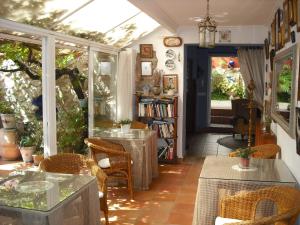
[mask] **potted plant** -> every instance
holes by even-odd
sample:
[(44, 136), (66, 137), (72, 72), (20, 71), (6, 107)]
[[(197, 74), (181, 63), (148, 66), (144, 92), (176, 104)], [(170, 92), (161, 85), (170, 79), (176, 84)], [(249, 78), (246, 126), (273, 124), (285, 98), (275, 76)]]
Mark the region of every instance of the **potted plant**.
[(0, 102), (0, 109), (1, 119), (3, 127), (3, 128), (8, 129), (16, 128), (16, 125), (14, 112), (12, 108), (10, 107), (8, 103), (2, 100)]
[(19, 147), (20, 145), (20, 150), (23, 160), (25, 163), (32, 162), (33, 159), (32, 158), (33, 152), (35, 151), (36, 147), (34, 138), (31, 135), (27, 134), (23, 134), (23, 135), (20, 140)]
[(256, 151), (254, 150), (250, 147), (245, 147), (247, 148), (241, 148), (237, 150), (238, 156), (240, 157), (240, 161), (239, 166), (242, 168), (249, 168), (250, 164), (250, 156)]
[(34, 165), (37, 166), (39, 166), (40, 163), (44, 158), (43, 152), (41, 148), (37, 148), (37, 146), (34, 153), (32, 156)]
[(125, 120), (120, 120), (119, 123), (121, 126), (121, 132), (126, 133), (129, 131), (130, 127), (132, 121), (129, 119), (123, 119)]

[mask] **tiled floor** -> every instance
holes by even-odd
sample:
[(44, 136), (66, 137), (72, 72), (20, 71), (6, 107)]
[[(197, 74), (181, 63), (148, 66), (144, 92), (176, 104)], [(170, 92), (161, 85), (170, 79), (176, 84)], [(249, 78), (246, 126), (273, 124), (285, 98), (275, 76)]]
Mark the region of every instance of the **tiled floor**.
[(108, 198), (109, 200), (109, 219), (111, 225), (136, 225), (141, 224), (148, 225), (164, 225), (168, 224), (179, 225), (191, 225), (192, 223), (194, 208), (194, 204), (197, 188), (198, 181), (205, 155), (227, 155), (230, 150), (216, 143), (217, 139), (229, 135), (215, 134), (202, 134), (192, 136), (189, 140), (190, 152), (191, 156), (186, 157), (183, 162), (175, 165), (160, 165), (159, 169), (160, 173), (159, 178), (154, 179), (149, 191), (136, 191), (134, 194), (134, 200), (130, 201), (127, 199), (128, 195), (126, 189), (110, 189)]
[(220, 138), (228, 136), (231, 136), (231, 134), (219, 134), (209, 133), (205, 133), (203, 134), (195, 134), (187, 138), (187, 142), (189, 147), (187, 151), (190, 155), (204, 157), (208, 155), (228, 155), (228, 153), (232, 150), (223, 146), (218, 144), (217, 141)]
[(126, 189), (113, 189), (109, 191), (109, 218), (111, 225), (134, 225), (142, 224), (161, 225), (167, 224), (186, 225), (191, 225), (192, 223), (194, 207), (194, 202), (197, 188), (198, 180), (204, 159), (193, 157), (188, 157), (182, 162), (175, 165), (160, 165), (159, 170), (160, 171), (159, 178), (154, 179), (148, 191), (135, 191), (134, 196), (134, 200), (130, 201), (127, 199), (128, 195)]

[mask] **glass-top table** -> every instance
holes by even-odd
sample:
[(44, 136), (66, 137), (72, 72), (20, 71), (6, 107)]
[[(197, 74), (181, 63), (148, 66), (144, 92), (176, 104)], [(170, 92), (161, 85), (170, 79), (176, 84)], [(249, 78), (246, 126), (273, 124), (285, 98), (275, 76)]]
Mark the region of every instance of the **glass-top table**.
[[(21, 171), (12, 176), (6, 177), (0, 177), (0, 216), (6, 218), (7, 222), (16, 221), (11, 224), (66, 224), (73, 220), (83, 225), (89, 220), (89, 224), (99, 224), (99, 206), (97, 182), (95, 177), (84, 175), (78, 175), (54, 173), (26, 171)], [(91, 212), (84, 211), (84, 208), (88, 208)]]
[(95, 130), (93, 138), (99, 138), (117, 143), (122, 144), (126, 151), (130, 152), (132, 161), (133, 161), (132, 168), (132, 173), (134, 188), (137, 190), (148, 190), (153, 178), (158, 176), (158, 168), (157, 145), (157, 136), (156, 132), (152, 130), (136, 129), (130, 129), (129, 132), (124, 133), (119, 129), (108, 129), (106, 130)]
[[(209, 156), (205, 159), (198, 182), (198, 186), (195, 204), (193, 221), (193, 225), (213, 225), (218, 214), (218, 206), (220, 199), (226, 195), (233, 195), (242, 190), (250, 191), (269, 186), (280, 185), (296, 186), (296, 181), (295, 179), (283, 161), (279, 159), (251, 159), (251, 165), (249, 170), (238, 169), (239, 158), (234, 156), (234, 158), (218, 156)], [(260, 212), (256, 212), (264, 216), (274, 209), (271, 207), (262, 207)]]

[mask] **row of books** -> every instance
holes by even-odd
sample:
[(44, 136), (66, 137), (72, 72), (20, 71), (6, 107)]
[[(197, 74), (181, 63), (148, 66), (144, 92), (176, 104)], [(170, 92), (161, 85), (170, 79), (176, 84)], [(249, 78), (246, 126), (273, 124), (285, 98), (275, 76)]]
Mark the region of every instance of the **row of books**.
[(151, 128), (156, 131), (157, 131), (158, 137), (163, 138), (173, 138), (174, 136), (174, 129), (175, 131), (174, 125), (175, 124), (164, 121), (153, 121), (151, 125)]
[(158, 153), (158, 158), (160, 159), (169, 160), (173, 160), (174, 158), (174, 151), (173, 146), (166, 146), (159, 148)]
[(174, 104), (170, 104), (158, 103), (160, 104), (152, 103), (148, 103), (140, 102), (138, 105), (138, 116), (143, 117), (174, 117)]

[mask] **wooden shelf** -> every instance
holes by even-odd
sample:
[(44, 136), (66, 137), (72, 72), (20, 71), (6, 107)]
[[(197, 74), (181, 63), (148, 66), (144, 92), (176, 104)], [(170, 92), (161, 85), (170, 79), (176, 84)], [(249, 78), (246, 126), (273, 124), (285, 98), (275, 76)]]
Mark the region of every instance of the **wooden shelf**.
[[(158, 139), (162, 139), (166, 140), (165, 143), (158, 147), (161, 151), (157, 153), (159, 154), (163, 152), (162, 158), (158, 158), (159, 163), (177, 163), (177, 122), (178, 96), (167, 96), (163, 95), (159, 96), (145, 96), (136, 94), (136, 119), (142, 122), (149, 123), (153, 120), (161, 121), (165, 121), (165, 124), (173, 124), (174, 131), (172, 133), (174, 137), (161, 137), (160, 138), (158, 134)], [(139, 105), (156, 104), (168, 104), (168, 100), (172, 104), (171, 109), (174, 110), (170, 114), (174, 115), (173, 117), (145, 116), (139, 116), (144, 114), (145, 110)], [(163, 108), (158, 107), (159, 113), (156, 110), (157, 110), (154, 106), (154, 113), (151, 110), (151, 114), (155, 114), (156, 113), (166, 115), (166, 114), (162, 112)], [(163, 157), (168, 157), (168, 154), (170, 154), (170, 146), (173, 150), (173, 159), (166, 159)], [(159, 132), (164, 132), (162, 127), (158, 127)], [(155, 123), (158, 126), (163, 126), (163, 124)], [(150, 99), (147, 101), (141, 101), (141, 99)], [(169, 115), (169, 111), (167, 109), (167, 115)], [(171, 127), (166, 126), (168, 130)], [(140, 108), (142, 111), (142, 113), (139, 112)], [(171, 119), (173, 121), (167, 121)], [(162, 102), (159, 101), (162, 100)]]

